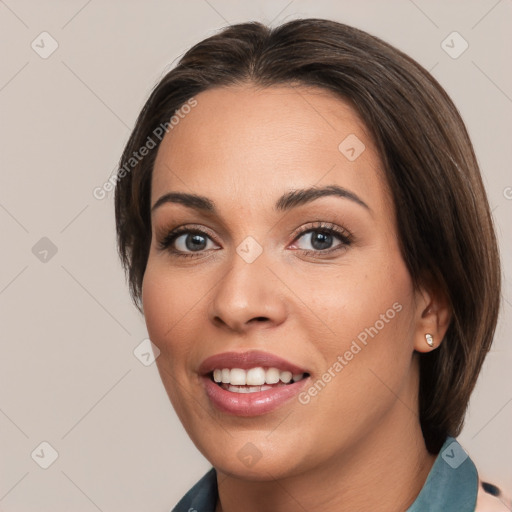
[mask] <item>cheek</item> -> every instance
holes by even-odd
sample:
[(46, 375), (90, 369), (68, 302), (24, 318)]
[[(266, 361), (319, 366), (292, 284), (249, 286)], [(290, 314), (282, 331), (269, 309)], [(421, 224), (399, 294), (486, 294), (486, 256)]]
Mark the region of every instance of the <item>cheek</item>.
[[(353, 267), (342, 277), (315, 284), (316, 297), (314, 306), (329, 327), (335, 333), (326, 338), (320, 337), (315, 338), (314, 350), (321, 354), (323, 363), (316, 378), (328, 384), (316, 381), (312, 383), (311, 398), (309, 405), (317, 416), (324, 415), (324, 424), (332, 425), (330, 432), (338, 432), (336, 425), (344, 424), (346, 433), (359, 431), (363, 425), (369, 425), (378, 420), (396, 402), (396, 394), (409, 382), (413, 349), (413, 322), (415, 313), (411, 279), (404, 264), (397, 262), (390, 268), (364, 265), (364, 269), (359, 272)], [(334, 444), (336, 435), (332, 434)]]
[[(404, 263), (398, 257), (383, 264), (360, 262), (361, 266), (351, 265), (331, 279), (312, 282), (311, 309), (316, 312), (330, 332), (326, 337), (315, 336), (314, 350), (321, 354), (323, 363), (320, 371), (336, 375), (330, 392), (324, 394), (323, 399), (334, 401), (326, 408), (335, 407), (341, 411), (361, 414), (361, 403), (375, 404), (368, 408), (384, 406), (387, 399), (393, 396), (388, 389), (399, 389), (408, 377), (413, 349), (414, 320), (415, 316), (414, 297), (411, 279)], [(338, 404), (339, 395), (344, 397), (343, 407)]]
[(160, 265), (153, 263), (150, 258), (144, 277), (142, 291), (142, 298), (145, 320), (150, 338), (155, 345), (163, 352), (179, 350), (179, 345), (173, 340), (179, 340), (184, 329), (191, 327), (191, 322), (187, 321), (192, 313), (194, 304), (198, 302), (194, 292), (194, 287), (182, 285), (179, 277), (173, 277), (169, 275), (169, 271)]
[(173, 304), (169, 302), (173, 298), (162, 284), (161, 279), (158, 279), (158, 274), (148, 261), (142, 287), (142, 301), (145, 320), (149, 336), (153, 343), (161, 350), (163, 349), (162, 342), (165, 332), (169, 329), (172, 324), (169, 317), (174, 310)]
[(408, 272), (404, 264), (399, 260), (383, 264), (376, 261), (360, 262), (356, 265), (347, 265), (324, 277), (315, 274), (311, 280), (303, 277), (294, 284), (300, 295), (310, 299), (305, 302), (331, 332), (330, 338), (334, 340), (344, 340), (356, 338), (361, 334), (360, 339), (364, 341), (365, 335), (369, 337), (368, 330), (375, 334), (375, 329), (381, 333), (400, 330), (408, 328), (412, 312), (411, 305), (413, 298), (412, 283)]
[(355, 300), (346, 303), (347, 317), (356, 321), (349, 321), (351, 347), (351, 351), (357, 351), (357, 345), (362, 349), (356, 356), (361, 364), (359, 375), (366, 372), (369, 380), (368, 384), (374, 383), (377, 387), (382, 387), (382, 381), (386, 383), (393, 389), (397, 389), (409, 373), (413, 346), (414, 294), (409, 274), (404, 264), (399, 261), (388, 268), (382, 267), (376, 272), (367, 274), (361, 284), (360, 293)]
[(161, 352), (156, 360), (156, 364), (164, 386), (176, 412), (184, 424), (191, 422), (187, 415), (188, 407), (186, 397), (180, 391), (186, 384), (188, 377), (185, 363), (194, 344), (190, 341), (194, 339), (197, 322), (191, 321), (198, 305), (193, 288), (188, 280), (188, 286), (183, 286), (179, 277), (169, 275), (169, 269), (150, 259), (145, 272), (142, 289), (142, 298), (145, 320), (149, 337)]

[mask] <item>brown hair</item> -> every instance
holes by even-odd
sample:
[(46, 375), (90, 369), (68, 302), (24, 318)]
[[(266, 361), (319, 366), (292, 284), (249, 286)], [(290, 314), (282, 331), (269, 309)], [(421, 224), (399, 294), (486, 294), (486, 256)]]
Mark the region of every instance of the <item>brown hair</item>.
[[(207, 88), (239, 84), (252, 84), (263, 87), (286, 84), (316, 86), (330, 91), (353, 106), (366, 124), (378, 148), (395, 205), (402, 254), (415, 286), (430, 281), (446, 296), (452, 309), (452, 319), (444, 339), (438, 349), (420, 356), (420, 381), (419, 398), (420, 420), (427, 448), (436, 454), (447, 436), (460, 434), (469, 399), (495, 331), (500, 301), (500, 274), (499, 257), (492, 219), (472, 144), (457, 109), (437, 81), (415, 61), (387, 43), (360, 30), (332, 21), (320, 19), (298, 19), (272, 29), (256, 22), (233, 25), (198, 43), (185, 54), (174, 69), (167, 73), (154, 89), (142, 110), (120, 160), (122, 166), (143, 146), (157, 127), (166, 123), (185, 102)], [(141, 289), (151, 241), (150, 194), (152, 170), (156, 155), (156, 148), (116, 182), (115, 202), (118, 250), (129, 280), (131, 296), (141, 311)]]

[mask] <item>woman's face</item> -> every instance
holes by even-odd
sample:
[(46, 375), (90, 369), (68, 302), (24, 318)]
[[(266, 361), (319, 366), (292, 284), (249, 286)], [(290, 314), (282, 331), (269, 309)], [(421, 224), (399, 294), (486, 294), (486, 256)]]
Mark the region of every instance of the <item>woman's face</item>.
[[(152, 242), (143, 284), (143, 306), (150, 338), (161, 351), (157, 363), (165, 388), (180, 419), (194, 443), (217, 469), (235, 475), (262, 480), (300, 473), (343, 457), (349, 458), (360, 446), (370, 447), (393, 431), (398, 435), (417, 422), (418, 365), (413, 351), (423, 333), (419, 324), (425, 304), (424, 295), (415, 292), (399, 248), (394, 208), (377, 152), (367, 130), (352, 108), (325, 90), (302, 87), (271, 87), (261, 91), (249, 85), (208, 90), (196, 96), (197, 104), (166, 135), (158, 151), (152, 182)], [(190, 198), (195, 194), (208, 201)]]

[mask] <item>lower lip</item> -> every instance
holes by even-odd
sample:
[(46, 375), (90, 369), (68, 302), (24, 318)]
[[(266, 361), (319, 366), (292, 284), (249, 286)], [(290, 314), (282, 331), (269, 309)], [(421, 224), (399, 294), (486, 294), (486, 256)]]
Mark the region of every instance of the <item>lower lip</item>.
[(250, 393), (237, 393), (226, 390), (211, 380), (209, 376), (202, 377), (206, 393), (212, 404), (222, 412), (238, 416), (256, 416), (271, 412), (283, 405), (297, 395), (304, 386), (309, 377), (307, 377), (297, 382), (283, 386), (276, 387), (268, 390)]

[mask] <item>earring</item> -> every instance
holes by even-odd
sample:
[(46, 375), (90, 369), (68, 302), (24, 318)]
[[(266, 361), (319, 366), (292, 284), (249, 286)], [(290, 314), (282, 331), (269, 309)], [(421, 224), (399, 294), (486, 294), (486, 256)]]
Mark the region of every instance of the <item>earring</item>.
[(425, 337), (427, 344), (431, 347), (435, 346), (434, 345), (433, 337), (432, 335), (427, 333), (426, 335), (425, 333)]

